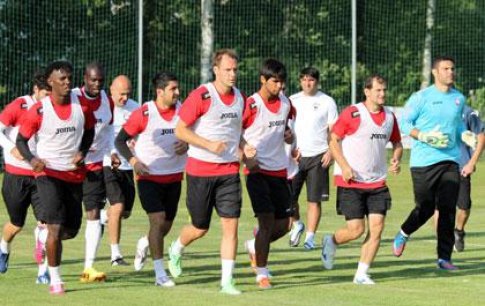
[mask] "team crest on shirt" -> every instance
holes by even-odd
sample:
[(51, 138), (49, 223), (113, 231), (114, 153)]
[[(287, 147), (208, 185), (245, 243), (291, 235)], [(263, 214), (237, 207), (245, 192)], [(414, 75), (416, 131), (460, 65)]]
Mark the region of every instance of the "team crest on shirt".
[(359, 111), (357, 109), (356, 111), (352, 111), (351, 116), (353, 118), (359, 117), (360, 115)]
[(460, 99), (459, 98), (455, 98), (455, 105), (458, 106), (460, 105)]
[(319, 108), (319, 103), (314, 103), (313, 105), (313, 109), (316, 110)]
[(251, 101), (251, 104), (249, 106), (251, 110), (255, 108), (257, 108), (257, 106), (254, 100), (252, 103)]
[(43, 114), (43, 107), (42, 106), (38, 108), (37, 111), (38, 114)]
[(148, 116), (149, 114), (149, 110), (145, 110), (144, 112), (143, 110), (143, 116)]

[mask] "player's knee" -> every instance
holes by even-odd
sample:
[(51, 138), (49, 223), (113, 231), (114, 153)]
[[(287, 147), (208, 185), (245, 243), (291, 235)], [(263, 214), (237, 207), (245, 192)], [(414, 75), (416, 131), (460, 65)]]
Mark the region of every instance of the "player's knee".
[(364, 233), (365, 231), (365, 226), (361, 225), (356, 225), (358, 226), (354, 226), (350, 228), (349, 228), (352, 241), (353, 240), (360, 238)]

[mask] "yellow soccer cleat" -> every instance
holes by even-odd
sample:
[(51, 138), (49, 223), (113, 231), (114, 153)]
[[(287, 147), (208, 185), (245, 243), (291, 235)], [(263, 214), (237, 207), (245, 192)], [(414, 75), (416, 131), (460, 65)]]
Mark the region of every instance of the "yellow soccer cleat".
[(87, 268), (86, 270), (85, 268), (81, 276), (80, 281), (84, 283), (99, 282), (105, 281), (106, 279), (106, 275), (104, 272), (100, 272), (93, 268)]

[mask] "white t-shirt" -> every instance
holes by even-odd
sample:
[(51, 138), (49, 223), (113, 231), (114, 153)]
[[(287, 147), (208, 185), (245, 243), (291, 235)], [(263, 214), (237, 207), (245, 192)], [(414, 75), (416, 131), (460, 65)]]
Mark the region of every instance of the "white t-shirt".
[(313, 96), (308, 96), (301, 92), (295, 94), (289, 97), (293, 106), (296, 110), (295, 129), (296, 145), (303, 157), (312, 157), (328, 151), (328, 126), (335, 123), (338, 117), (337, 107), (333, 98), (319, 91)]

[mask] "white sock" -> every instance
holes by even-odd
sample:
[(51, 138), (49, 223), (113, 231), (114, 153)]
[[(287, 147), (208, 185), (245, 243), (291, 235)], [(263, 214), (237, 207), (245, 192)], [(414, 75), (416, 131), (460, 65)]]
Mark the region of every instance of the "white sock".
[(312, 241), (312, 242), (314, 241), (314, 237), (315, 233), (313, 232), (306, 232), (306, 237), (305, 242)]
[(179, 255), (183, 254), (184, 249), (185, 247), (180, 241), (180, 237), (179, 237), (172, 246), (171, 250), (172, 252), (173, 253)]
[(97, 250), (101, 236), (101, 225), (100, 220), (87, 220), (86, 228), (85, 233), (85, 264), (84, 268), (86, 269), (92, 267), (95, 259)]
[(235, 262), (235, 260), (229, 259), (222, 259), (221, 261), (222, 269), (221, 286), (223, 286), (232, 280), (233, 273)]
[(400, 232), (404, 237), (408, 238), (410, 236), (408, 234), (404, 233), (402, 229), (401, 228)]
[(155, 276), (157, 280), (158, 279), (162, 277), (166, 277), (167, 275), (165, 271), (163, 258), (155, 260), (153, 260), (153, 264), (155, 272)]
[(10, 247), (9, 249), (9, 247), (10, 243), (6, 242), (2, 237), (0, 244), (0, 249), (1, 253), (8, 254), (9, 252)]
[(357, 273), (356, 271), (356, 276), (363, 276), (367, 275), (368, 269), (369, 271), (370, 265), (368, 264), (363, 262), (359, 262), (358, 264)]
[(100, 211), (100, 220), (101, 224), (105, 224), (104, 225), (108, 223), (109, 219), (108, 215), (107, 214), (107, 210), (103, 209), (101, 210)]
[(48, 268), (51, 280), (51, 285), (53, 285), (63, 283), (60, 274), (60, 266), (55, 267), (51, 267), (49, 266)]
[(269, 271), (267, 267), (256, 267), (256, 275), (257, 273), (256, 281), (260, 281), (263, 278), (268, 278), (269, 276)]
[(48, 230), (47, 227), (43, 226), (37, 226), (37, 228), (39, 228), (38, 236), (37, 237), (41, 242), (45, 244), (47, 239), (48, 234)]
[(44, 263), (43, 263), (39, 265), (38, 266), (38, 276), (44, 275), (48, 268), (47, 260), (44, 260)]
[(118, 258), (122, 258), (122, 257), (119, 244), (112, 244), (110, 245), (111, 249), (111, 260), (114, 260)]
[(144, 236), (139, 239), (137, 244), (137, 248), (145, 248), (149, 246), (149, 242), (147, 236)]
[(249, 253), (254, 254), (256, 253), (255, 248), (255, 239), (250, 239), (252, 240), (248, 240), (246, 244), (247, 250)]

